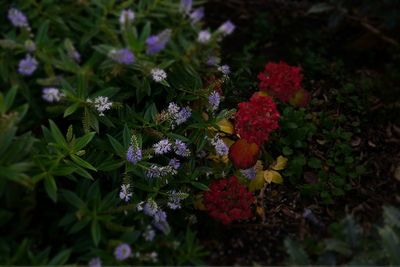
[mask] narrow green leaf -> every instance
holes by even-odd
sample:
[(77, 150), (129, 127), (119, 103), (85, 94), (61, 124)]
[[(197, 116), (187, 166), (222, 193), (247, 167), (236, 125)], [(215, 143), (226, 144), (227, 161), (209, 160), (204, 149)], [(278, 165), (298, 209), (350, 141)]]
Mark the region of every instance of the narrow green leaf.
[(61, 146), (63, 148), (67, 150), (68, 150), (68, 145), (64, 137), (59, 129), (55, 123), (51, 120), (49, 120), (51, 133), (53, 138), (57, 144)]
[(77, 156), (73, 154), (70, 155), (70, 156), (73, 161), (80, 166), (84, 168), (89, 169), (95, 171), (97, 171), (95, 167), (94, 167), (88, 162)]
[(78, 151), (82, 149), (87, 146), (87, 145), (93, 138), (95, 134), (95, 132), (90, 132), (81, 137), (76, 139), (76, 142), (74, 146), (74, 151)]
[(48, 175), (44, 180), (44, 183), (45, 189), (49, 197), (55, 202), (57, 201), (57, 185), (55, 181), (53, 176), (52, 175)]

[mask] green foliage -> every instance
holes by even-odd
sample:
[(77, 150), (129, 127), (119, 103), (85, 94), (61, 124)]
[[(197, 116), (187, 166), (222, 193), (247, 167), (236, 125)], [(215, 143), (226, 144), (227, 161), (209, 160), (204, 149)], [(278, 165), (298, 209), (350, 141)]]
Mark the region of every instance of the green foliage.
[[(192, 23), (190, 17), (180, 11), (179, 1), (142, 0), (138, 1), (85, 1), (63, 2), (51, 1), (16, 1), (14, 6), (27, 16), (30, 27), (13, 27), (10, 21), (2, 21), (0, 47), (0, 87), (9, 89), (0, 92), (0, 200), (3, 204), (0, 210), (0, 224), (2, 228), (0, 243), (0, 258), (3, 265), (48, 265), (85, 264), (92, 258), (99, 257), (105, 265), (121, 264), (115, 257), (114, 250), (121, 242), (132, 246), (133, 255), (123, 264), (202, 264), (201, 259), (205, 254), (193, 231), (185, 225), (185, 218), (192, 214), (195, 193), (208, 190), (208, 182), (215, 177), (207, 175), (214, 162), (205, 158), (198, 161), (196, 153), (211, 151), (212, 145), (207, 141), (216, 134), (209, 129), (223, 118), (229, 118), (232, 113), (226, 110), (212, 112), (207, 98), (216, 85), (208, 82), (212, 76), (218, 84), (223, 84), (227, 80), (218, 70), (218, 66), (210, 66), (206, 63), (209, 56), (220, 54), (219, 43), (223, 36), (220, 31), (213, 30), (208, 44), (197, 42), (198, 33), (204, 28), (203, 22)], [(166, 29), (171, 29), (171, 35), (164, 49), (154, 55), (148, 52), (148, 37), (156, 35)], [(28, 53), (38, 61), (37, 69), (30, 75), (22, 75), (18, 68), (19, 63)], [(177, 123), (173, 113), (167, 110), (171, 102), (191, 111), (191, 117), (183, 123)], [(157, 155), (153, 145), (162, 139), (167, 139), (174, 145), (169, 154)], [(128, 49), (134, 56), (135, 60), (127, 65), (112, 56), (120, 49)], [(166, 212), (167, 220), (139, 210), (144, 203), (154, 203), (159, 216)], [(175, 140), (185, 142), (190, 153), (177, 156)], [(120, 13), (129, 8), (135, 13), (133, 21), (120, 22)], [(130, 148), (142, 150), (142, 158), (135, 162), (126, 155)], [(158, 82), (152, 75), (154, 69), (163, 69), (168, 77)], [(174, 191), (179, 198), (180, 211), (170, 209)], [(161, 168), (165, 173), (159, 177), (147, 177), (152, 168)], [(175, 171), (170, 165), (170, 159), (177, 157), (181, 167)], [(49, 98), (43, 88), (56, 88), (58, 95)], [(154, 240), (144, 238), (149, 226), (155, 233)], [(231, 168), (221, 163), (215, 176)], [(0, 9), (5, 15), (10, 7), (7, 3), (0, 3)]]
[(313, 240), (312, 238), (303, 242), (302, 245), (289, 239), (285, 240), (286, 250), (289, 256), (287, 263), (291, 265), (300, 265), (309, 264), (311, 263), (304, 260), (308, 258), (312, 259), (311, 264), (322, 265), (386, 265), (398, 265), (400, 261), (398, 252), (400, 248), (400, 212), (396, 207), (386, 206), (383, 209), (383, 220), (382, 224), (374, 226), (370, 232), (363, 231), (361, 227), (357, 224), (352, 216), (348, 216), (339, 222), (331, 225), (329, 233), (331, 237), (320, 240)]

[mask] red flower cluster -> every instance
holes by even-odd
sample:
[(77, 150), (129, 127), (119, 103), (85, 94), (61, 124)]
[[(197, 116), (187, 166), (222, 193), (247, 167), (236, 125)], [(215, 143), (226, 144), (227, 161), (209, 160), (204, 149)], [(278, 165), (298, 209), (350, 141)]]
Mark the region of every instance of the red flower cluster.
[(238, 110), (235, 116), (235, 127), (236, 133), (240, 134), (240, 137), (245, 139), (251, 143), (255, 143), (259, 145), (266, 141), (272, 131), (278, 128), (279, 113), (276, 106), (271, 97), (265, 96), (259, 94), (255, 94), (251, 97), (249, 102), (242, 102), (238, 104)]
[(297, 67), (290, 66), (286, 63), (282, 61), (278, 63), (270, 63), (266, 64), (264, 71), (259, 73), (258, 78), (260, 81), (259, 86), (260, 90), (265, 91), (272, 96), (277, 98), (284, 102), (288, 102), (291, 97), (301, 88), (301, 83), (303, 78), (303, 74), (301, 73), (301, 69)]
[(246, 187), (239, 183), (236, 177), (232, 175), (232, 177), (215, 181), (210, 186), (210, 191), (206, 191), (204, 194), (204, 204), (211, 217), (218, 219), (224, 224), (227, 224), (235, 220), (246, 219), (250, 218), (252, 214), (250, 207), (254, 200), (253, 194), (249, 192)]

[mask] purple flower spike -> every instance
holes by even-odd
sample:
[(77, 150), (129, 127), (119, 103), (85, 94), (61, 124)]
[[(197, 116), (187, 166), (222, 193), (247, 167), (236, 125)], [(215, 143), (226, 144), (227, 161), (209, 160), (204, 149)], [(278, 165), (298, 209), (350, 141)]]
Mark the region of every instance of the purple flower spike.
[(129, 49), (125, 48), (126, 49), (112, 50), (109, 55), (110, 57), (110, 58), (117, 62), (121, 64), (128, 65), (134, 63), (135, 59), (134, 55)]
[(190, 14), (190, 18), (193, 25), (194, 24), (200, 21), (204, 16), (204, 9), (205, 8), (201, 7), (196, 9)]
[(8, 12), (8, 18), (13, 25), (13, 26), (18, 27), (28, 27), (29, 25), (28, 20), (24, 13), (23, 13), (19, 10), (14, 8), (10, 8)]
[(146, 53), (149, 55), (153, 55), (159, 52), (165, 48), (170, 39), (172, 30), (168, 29), (166, 29), (157, 35), (153, 35), (148, 37), (146, 41), (147, 48)]

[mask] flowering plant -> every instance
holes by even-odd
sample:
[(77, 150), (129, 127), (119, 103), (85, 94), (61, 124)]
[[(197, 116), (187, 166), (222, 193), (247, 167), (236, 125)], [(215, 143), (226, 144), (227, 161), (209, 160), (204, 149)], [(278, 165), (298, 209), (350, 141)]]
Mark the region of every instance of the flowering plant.
[[(123, 264), (192, 264), (202, 255), (199, 249), (188, 251), (184, 249), (193, 236), (191, 228), (182, 227), (186, 222), (195, 223), (191, 201), (192, 192), (208, 190), (210, 169), (218, 177), (230, 167), (223, 163), (216, 164), (207, 154), (227, 157), (229, 146), (211, 129), (222, 119), (231, 117), (232, 111), (220, 109), (223, 98), (222, 85), (229, 79), (230, 69), (226, 64), (221, 64), (219, 42), (234, 31), (235, 25), (229, 20), (214, 30), (206, 26), (203, 20), (205, 9), (189, 0), (144, 1), (110, 1), (46, 2), (24, 1), (22, 5), (6, 6), (8, 23), (2, 23), (0, 82), (3, 88), (11, 88), (0, 97), (0, 151), (5, 153), (0, 155), (0, 198), (5, 204), (0, 211), (1, 225), (11, 229), (0, 241), (0, 246), (11, 248), (0, 252), (3, 263), (28, 265), (43, 264), (88, 263), (92, 266)], [(11, 219), (25, 213), (32, 220), (14, 225)], [(42, 236), (43, 229), (48, 229), (48, 234), (37, 243), (37, 236)], [(5, 192), (21, 198), (8, 201)], [(64, 243), (52, 247), (55, 236)], [(28, 225), (41, 225), (28, 230)], [(184, 236), (180, 235), (181, 230), (188, 233)]]

